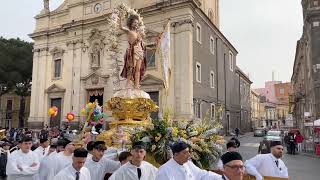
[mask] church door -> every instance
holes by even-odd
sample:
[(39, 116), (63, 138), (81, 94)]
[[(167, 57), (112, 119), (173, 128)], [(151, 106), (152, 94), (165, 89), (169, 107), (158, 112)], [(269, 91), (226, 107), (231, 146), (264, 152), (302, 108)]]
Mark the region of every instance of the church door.
[(53, 127), (60, 127), (61, 121), (61, 105), (62, 99), (60, 98), (54, 98), (56, 99), (51, 99), (51, 107), (54, 106), (56, 106), (58, 109), (58, 113), (56, 117), (50, 117), (50, 125), (51, 129)]

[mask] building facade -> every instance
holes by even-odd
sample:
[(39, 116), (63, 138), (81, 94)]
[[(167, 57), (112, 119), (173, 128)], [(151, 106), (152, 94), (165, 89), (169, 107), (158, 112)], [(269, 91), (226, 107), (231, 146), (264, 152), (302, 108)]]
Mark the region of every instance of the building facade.
[[(25, 100), (24, 102), (21, 101), (21, 97), (17, 95), (13, 92), (8, 92), (10, 93), (3, 94), (0, 98), (0, 127), (3, 128), (23, 128), (27, 125), (27, 121), (29, 116), (30, 108), (30, 96), (25, 97), (24, 96)], [(21, 113), (20, 110), (24, 110)], [(21, 106), (21, 103), (25, 103), (23, 104)], [(20, 108), (24, 108), (25, 109), (20, 109)]]
[[(240, 114), (239, 127), (243, 132), (248, 132), (252, 130), (253, 126), (253, 125), (251, 117), (251, 103), (250, 94), (252, 81), (249, 78), (239, 67), (236, 67), (236, 73), (238, 78), (237, 83), (239, 91), (240, 110)], [(236, 96), (232, 96), (230, 97), (234, 97)]]
[(320, 36), (320, 0), (302, 0), (303, 16), (303, 20), (304, 24), (302, 37), (300, 39), (297, 43), (292, 78), (291, 78), (293, 89), (293, 98), (294, 102), (293, 113), (294, 122), (298, 128), (303, 129), (305, 122), (309, 122), (320, 118), (320, 54), (319, 50), (320, 46), (320, 41), (318, 37)]
[(281, 122), (281, 126), (287, 126), (290, 125), (285, 122), (287, 122), (291, 119), (290, 104), (289, 106), (290, 100), (290, 96), (292, 93), (292, 86), (291, 82), (286, 82), (288, 83), (283, 83), (275, 84), (275, 96), (277, 100), (277, 117), (280, 122)]
[[(80, 117), (80, 110), (89, 101), (96, 99), (102, 104), (113, 96), (114, 88), (112, 79), (113, 73), (113, 63), (108, 52), (105, 47), (105, 40), (108, 26), (105, 19), (113, 8), (123, 2), (140, 11), (146, 26), (146, 45), (149, 46), (147, 53), (148, 68), (145, 76), (141, 83), (143, 88), (160, 107), (160, 112), (167, 108), (171, 109), (175, 118), (204, 118), (210, 111), (210, 116), (214, 119), (216, 108), (222, 106), (224, 110), (222, 116), (226, 131), (236, 127), (233, 122), (240, 119), (240, 110), (238, 90), (236, 83), (237, 78), (236, 71), (236, 59), (237, 51), (218, 29), (219, 23), (219, 10), (218, 1), (206, 0), (165, 1), (149, 0), (120, 1), (110, 0), (65, 0), (63, 4), (52, 12), (42, 11), (36, 18), (36, 29), (30, 36), (35, 40), (33, 67), (33, 81), (29, 122), (30, 127), (39, 128), (46, 124), (50, 126), (59, 126), (66, 121), (64, 117), (69, 112), (73, 112), (77, 115), (73, 124), (76, 124), (84, 117)], [(170, 19), (171, 38), (170, 57), (172, 74), (168, 92), (164, 90), (160, 58), (154, 55), (156, 38), (168, 21)], [(48, 118), (47, 111), (53, 105), (57, 106), (59, 110), (58, 116), (54, 118)], [(99, 61), (93, 61), (92, 56), (96, 49), (101, 55)], [(126, 38), (124, 34), (121, 35), (123, 54), (127, 45)]]
[(260, 103), (260, 95), (256, 92), (253, 90), (251, 90), (250, 98), (251, 100), (251, 117), (252, 123), (254, 128), (257, 128), (263, 126), (262, 123), (262, 119), (260, 115), (261, 108)]

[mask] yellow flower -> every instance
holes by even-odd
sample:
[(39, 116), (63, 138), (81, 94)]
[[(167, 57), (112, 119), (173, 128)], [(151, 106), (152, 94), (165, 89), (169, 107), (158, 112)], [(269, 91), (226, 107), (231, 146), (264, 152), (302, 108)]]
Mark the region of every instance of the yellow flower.
[(156, 143), (157, 142), (162, 138), (158, 136), (156, 137), (155, 138)]
[(179, 132), (178, 128), (174, 127), (172, 131), (172, 135), (173, 137), (177, 137), (178, 136), (178, 132)]

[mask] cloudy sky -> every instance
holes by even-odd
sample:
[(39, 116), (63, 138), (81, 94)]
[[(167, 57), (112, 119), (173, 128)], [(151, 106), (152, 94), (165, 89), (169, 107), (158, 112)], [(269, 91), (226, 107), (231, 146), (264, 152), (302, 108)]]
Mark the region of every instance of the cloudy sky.
[[(220, 25), (221, 30), (229, 40), (237, 49), (239, 53), (237, 60), (237, 64), (244, 72), (249, 74), (250, 78), (254, 82), (253, 87), (260, 87), (264, 85), (264, 82), (272, 79), (272, 71), (275, 71), (275, 76), (276, 80), (289, 81), (291, 77), (294, 58), (296, 41), (301, 37), (302, 29), (302, 12), (300, 4), (301, 0), (220, 0)], [(42, 7), (42, 0), (3, 0), (0, 9), (0, 35), (7, 38), (18, 37), (28, 41), (32, 40), (26, 35), (33, 31), (35, 23), (33, 17), (41, 11)], [(50, 9), (54, 9), (60, 5), (63, 0), (51, 0)]]

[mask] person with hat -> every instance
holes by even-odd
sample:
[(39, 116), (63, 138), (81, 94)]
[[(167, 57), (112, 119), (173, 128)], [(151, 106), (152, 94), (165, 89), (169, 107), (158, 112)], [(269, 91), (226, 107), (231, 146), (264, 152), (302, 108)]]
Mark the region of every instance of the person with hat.
[(222, 175), (220, 178), (216, 178), (216, 176), (212, 177), (211, 175), (206, 176), (200, 180), (211, 180), (215, 179), (224, 180), (242, 180), (244, 175), (245, 169), (245, 168), (242, 157), (239, 153), (234, 151), (229, 151), (231, 152), (227, 152), (221, 156), (221, 158), (223, 165)]
[(13, 152), (9, 155), (7, 163), (6, 171), (8, 176), (8, 180), (36, 180), (38, 176), (37, 177), (38, 174), (40, 163), (37, 155), (32, 151), (31, 150), (32, 142), (32, 138), (26, 136), (21, 139), (20, 149)]
[(264, 175), (265, 176), (284, 178), (288, 178), (288, 170), (283, 161), (280, 159), (283, 155), (283, 151), (284, 147), (280, 141), (272, 141), (271, 144), (271, 153), (267, 154), (261, 154), (257, 155), (251, 159), (247, 160), (245, 164), (246, 170), (248, 174), (255, 176), (257, 180), (262, 180)]
[(75, 149), (72, 158), (72, 163), (60, 171), (54, 178), (54, 180), (97, 180), (93, 178), (92, 179), (89, 171), (86, 167), (84, 167), (88, 153), (88, 152), (86, 149), (82, 148), (77, 148), (79, 149)]
[(48, 154), (49, 146), (49, 140), (47, 138), (44, 138), (40, 139), (40, 146), (33, 151), (38, 155), (40, 161), (40, 163), (43, 158), (44, 157)]
[(173, 158), (172, 158), (167, 162), (160, 167), (158, 173), (156, 177), (156, 180), (200, 180), (201, 178), (205, 178), (206, 176), (210, 176), (213, 180), (221, 178), (221, 175), (201, 169), (193, 164), (190, 160), (191, 156), (189, 151), (189, 147), (186, 143), (182, 141), (178, 141), (173, 144), (171, 148), (173, 153)]
[[(230, 141), (226, 144), (227, 152), (232, 152), (236, 151), (238, 147), (235, 141)], [(221, 159), (220, 158), (217, 164), (216, 168), (221, 171), (223, 170), (223, 163)]]
[(91, 158), (87, 158), (87, 159), (84, 166), (89, 169), (90, 173), (92, 179), (97, 180), (103, 180), (106, 173), (112, 173), (119, 169), (121, 165), (119, 161), (115, 161), (111, 160), (104, 156), (104, 151), (107, 149), (104, 141), (95, 141), (92, 146), (92, 154)]
[(158, 169), (151, 164), (145, 161), (144, 160), (144, 159), (146, 155), (146, 148), (145, 144), (141, 141), (137, 142), (133, 144), (132, 152), (131, 150), (132, 157), (131, 161), (128, 162), (122, 166), (116, 171), (115, 171), (109, 179), (110, 180), (155, 180)]

